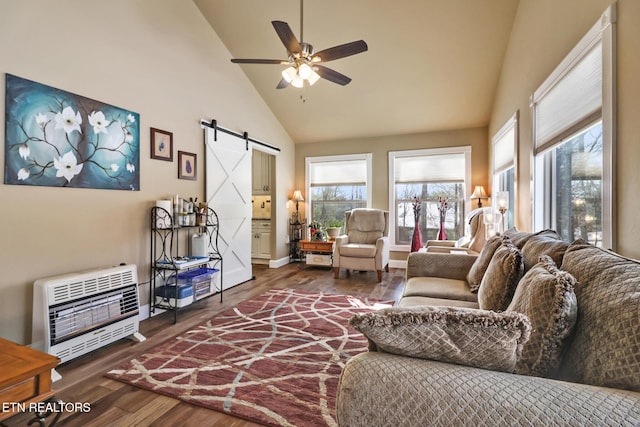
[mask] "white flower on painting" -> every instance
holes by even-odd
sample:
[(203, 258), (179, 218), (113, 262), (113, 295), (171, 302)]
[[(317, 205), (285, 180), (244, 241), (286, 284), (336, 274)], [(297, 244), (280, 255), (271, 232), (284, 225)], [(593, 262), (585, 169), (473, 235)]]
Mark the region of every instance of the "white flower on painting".
[(25, 180), (28, 178), (30, 174), (28, 170), (24, 168), (21, 168), (18, 172), (17, 176), (18, 180)]
[(30, 150), (27, 144), (26, 143), (22, 143), (19, 147), (19, 154), (25, 161), (30, 154)]
[(114, 172), (117, 172), (119, 168), (119, 167), (116, 163), (110, 165), (110, 169)]
[(135, 118), (132, 114), (128, 114), (127, 119), (129, 122), (133, 123), (135, 122)]
[(126, 168), (128, 172), (133, 173), (135, 172), (135, 166), (133, 164), (129, 163), (127, 163)]
[(106, 128), (111, 122), (105, 118), (104, 114), (100, 111), (97, 112), (93, 111), (88, 117), (90, 125), (93, 127), (94, 134), (103, 133), (108, 133)]
[(69, 152), (56, 159), (54, 157), (54, 167), (58, 170), (55, 177), (65, 177), (69, 183), (75, 175), (79, 174), (83, 167), (82, 163), (78, 166), (76, 157), (74, 156), (72, 152)]
[(47, 122), (47, 116), (41, 113), (38, 113), (35, 117), (36, 123), (38, 126), (43, 127)]
[(56, 113), (55, 118), (56, 124), (55, 129), (64, 129), (67, 134), (69, 134), (75, 130), (82, 133), (80, 126), (82, 123), (82, 119), (79, 112), (75, 113), (71, 107), (65, 107), (63, 111)]

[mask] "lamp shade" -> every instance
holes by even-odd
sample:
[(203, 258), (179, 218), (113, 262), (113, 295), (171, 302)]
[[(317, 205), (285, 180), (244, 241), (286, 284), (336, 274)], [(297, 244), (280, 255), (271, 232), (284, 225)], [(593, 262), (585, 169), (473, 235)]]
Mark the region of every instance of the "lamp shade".
[(479, 185), (476, 185), (473, 192), (471, 198), (475, 199), (478, 198), (488, 198), (488, 195), (485, 190), (483, 186)]
[(294, 201), (304, 201), (304, 199), (302, 195), (300, 190), (295, 190), (293, 194), (292, 199)]
[(507, 191), (499, 191), (495, 193), (496, 201), (496, 206), (497, 208), (505, 210), (505, 211), (509, 209), (509, 192)]

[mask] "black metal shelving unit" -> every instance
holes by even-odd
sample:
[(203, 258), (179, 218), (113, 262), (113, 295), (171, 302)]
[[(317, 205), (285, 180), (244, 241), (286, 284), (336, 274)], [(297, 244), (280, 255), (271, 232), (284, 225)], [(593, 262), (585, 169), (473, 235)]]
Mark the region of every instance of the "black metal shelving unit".
[[(219, 289), (215, 288), (205, 294), (199, 295), (194, 288), (192, 292), (193, 300), (188, 304), (208, 298), (219, 293), (221, 304), (223, 300), (223, 259), (218, 245), (219, 225), (219, 217), (213, 209), (207, 208), (206, 219), (201, 225), (179, 225), (175, 218), (165, 209), (161, 207), (152, 207), (151, 212), (150, 289), (149, 293), (150, 301), (150, 313), (154, 313), (156, 309), (172, 310), (174, 314), (174, 323), (177, 322), (178, 305), (178, 299), (177, 278), (179, 273), (202, 267), (215, 268), (219, 270)], [(186, 244), (187, 250), (181, 248), (181, 239), (188, 239), (190, 235), (189, 231), (193, 232), (197, 231), (206, 236), (207, 244), (207, 256), (201, 257), (191, 257), (188, 251), (190, 245)], [(158, 303), (156, 297), (156, 290), (159, 282), (162, 286), (170, 286), (172, 277), (176, 277), (174, 305), (171, 304), (171, 298), (165, 299)]]

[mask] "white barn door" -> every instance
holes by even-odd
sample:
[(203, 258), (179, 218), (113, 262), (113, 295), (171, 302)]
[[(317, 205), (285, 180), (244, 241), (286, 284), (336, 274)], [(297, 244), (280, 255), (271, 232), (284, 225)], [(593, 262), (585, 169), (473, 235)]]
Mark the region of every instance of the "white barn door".
[(225, 289), (247, 281), (252, 278), (251, 252), (251, 222), (252, 210), (251, 201), (252, 167), (252, 148), (250, 140), (247, 151), (245, 140), (218, 130), (217, 135), (217, 140), (214, 140), (214, 130), (207, 128), (205, 141), (206, 147), (206, 198), (209, 207), (215, 210), (219, 217), (220, 224), (219, 245), (224, 262), (223, 275), (223, 284)]

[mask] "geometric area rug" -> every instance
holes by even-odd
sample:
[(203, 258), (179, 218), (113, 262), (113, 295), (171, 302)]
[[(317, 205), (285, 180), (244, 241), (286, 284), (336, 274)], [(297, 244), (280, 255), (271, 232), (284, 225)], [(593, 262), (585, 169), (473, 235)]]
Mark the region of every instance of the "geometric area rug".
[(367, 339), (347, 323), (354, 314), (391, 306), (394, 302), (291, 289), (272, 289), (221, 314), (107, 373), (107, 377), (191, 403), (265, 425), (278, 426), (335, 426), (335, 403), (339, 376), (347, 360), (357, 354), (368, 350)]

